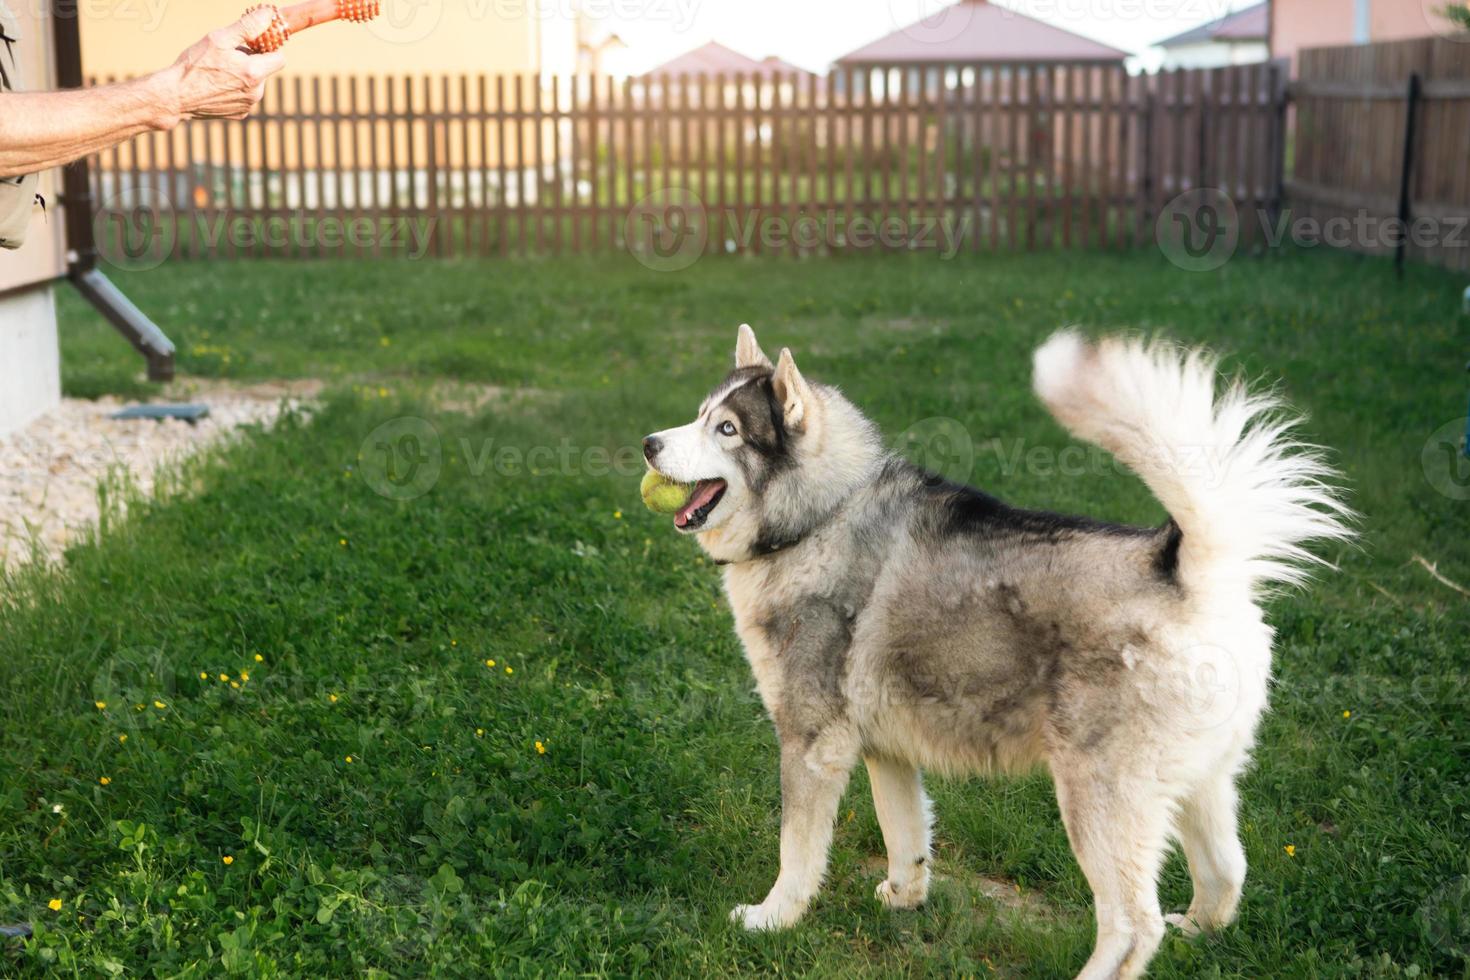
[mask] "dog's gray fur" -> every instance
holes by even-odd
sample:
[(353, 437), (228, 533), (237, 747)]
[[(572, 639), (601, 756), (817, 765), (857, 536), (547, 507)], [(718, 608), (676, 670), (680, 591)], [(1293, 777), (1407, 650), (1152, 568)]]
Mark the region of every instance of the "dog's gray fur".
[[(1064, 333), (1038, 355), (1038, 390), (1060, 419), (1130, 463), (1183, 518), (1142, 529), (1013, 508), (980, 491), (943, 482), (884, 450), (877, 429), (835, 389), (805, 380), (787, 350), (773, 366), (747, 327), (740, 328), (736, 370), (710, 394), (693, 423), (648, 438), (649, 465), (679, 480), (724, 479), (727, 490), (696, 532), (701, 546), (722, 564), (737, 629), (781, 743), (781, 874), (766, 901), (732, 913), (749, 928), (782, 927), (796, 922), (820, 885), (838, 803), (853, 764), (866, 760), (889, 857), (889, 874), (877, 891), (884, 904), (906, 908), (924, 900), (929, 876), (929, 818), (918, 770), (967, 773), (1049, 766), (1072, 844), (1097, 896), (1098, 944), (1082, 976), (1137, 976), (1164, 933), (1154, 883), (1169, 835), (1183, 840), (1197, 892), (1189, 912), (1171, 919), (1188, 931), (1222, 926), (1233, 917), (1245, 868), (1235, 829), (1234, 777), (1243, 766), (1265, 697), (1271, 635), (1253, 598), (1260, 581), (1292, 579), (1296, 541), (1345, 535), (1335, 497), (1309, 489), (1326, 470), (1275, 433), (1250, 455), (1230, 413), (1256, 419), (1275, 403), (1213, 399), (1213, 362), (1118, 340), (1093, 348)], [(1265, 482), (1278, 498), (1214, 491), (1138, 451), (1137, 432), (1168, 449), (1180, 441), (1163, 412), (1186, 418), (1197, 416), (1185, 439), (1210, 440), (1234, 460), (1248, 490)], [(1242, 555), (1208, 522), (1233, 506), (1232, 516), (1283, 539)], [(1224, 672), (1228, 711), (1199, 704), (1202, 669)], [(1179, 405), (1157, 404), (1161, 391), (1173, 391)]]

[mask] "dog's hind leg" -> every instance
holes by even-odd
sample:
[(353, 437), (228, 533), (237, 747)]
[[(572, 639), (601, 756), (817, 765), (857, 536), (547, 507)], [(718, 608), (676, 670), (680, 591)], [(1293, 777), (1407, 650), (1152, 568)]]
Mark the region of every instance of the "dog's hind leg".
[(845, 732), (832, 730), (812, 738), (810, 747), (803, 748), (799, 739), (783, 739), (781, 762), (782, 809), (780, 845), (780, 868), (778, 877), (764, 901), (758, 905), (741, 905), (732, 910), (731, 919), (752, 930), (784, 928), (798, 921), (819, 889), (826, 870), (837, 808), (857, 756), (856, 741)]
[(1074, 760), (1071, 765), (1055, 758), (1051, 760), (1059, 804), (1071, 845), (1094, 893), (1097, 940), (1092, 954), (1077, 980), (1128, 980), (1142, 975), (1166, 931), (1157, 898), (1157, 880), (1168, 842), (1169, 800), (1160, 787), (1142, 779), (1118, 779), (1116, 774), (1086, 767), (1085, 760)]
[(925, 900), (929, 881), (930, 841), (930, 810), (918, 768), (904, 763), (872, 757), (865, 759), (876, 811), (888, 856), (888, 876), (876, 888), (877, 899), (890, 908), (915, 908)]
[(1194, 890), (1191, 904), (1186, 914), (1166, 916), (1167, 921), (1189, 934), (1221, 928), (1233, 921), (1241, 894), (1246, 871), (1246, 859), (1237, 832), (1237, 796), (1232, 775), (1227, 771), (1208, 780), (1182, 802), (1178, 833), (1187, 858)]

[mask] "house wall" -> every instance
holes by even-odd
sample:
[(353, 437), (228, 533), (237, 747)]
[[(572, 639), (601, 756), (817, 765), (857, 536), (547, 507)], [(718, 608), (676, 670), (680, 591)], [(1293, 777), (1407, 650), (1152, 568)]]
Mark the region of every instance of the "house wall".
[[(543, 14), (537, 0), (466, 0), (462, 2), (414, 2), (387, 0), (380, 17), (366, 25), (342, 22), (319, 26), (290, 40), (286, 75), (470, 73), (533, 72), (547, 67), (540, 47), (543, 37), (572, 45), (564, 60), (575, 58), (575, 22), (566, 13), (569, 3), (547, 3)], [(97, 78), (143, 74), (170, 65), (184, 48), (212, 30), (234, 22), (251, 3), (247, 0), (92, 0), (80, 5), (84, 70)]]
[(59, 357), (53, 291), (51, 286), (43, 286), (0, 297), (0, 350), (5, 353), (0, 359), (0, 436), (16, 431), (37, 417), (55, 407), (60, 401)]
[[(26, 244), (19, 250), (0, 250), (0, 294), (51, 280), (65, 273), (64, 218), (58, 199), (60, 189), (59, 170), (42, 172), (37, 190), (47, 202), (47, 209), (33, 208), (26, 234)], [(14, 83), (18, 89), (36, 91), (52, 88), (55, 84), (53, 60), (54, 41), (49, 16), (42, 14), (35, 3), (10, 1), (7, 6), (16, 21), (20, 43), (16, 46), (15, 59), (21, 77)]]
[[(1425, 0), (1284, 0), (1272, 0), (1270, 10), (1272, 21), (1272, 55), (1291, 59), (1293, 77), (1297, 70), (1297, 52), (1303, 48), (1373, 42), (1428, 36), (1444, 30), (1443, 24), (1432, 12), (1439, 4)], [(1367, 5), (1368, 38), (1358, 37), (1359, 3)]]
[[(48, 202), (48, 211), (33, 210), (26, 234), (26, 244), (19, 250), (0, 250), (0, 436), (14, 431), (60, 403), (60, 380), (56, 322), (51, 281), (66, 270), (63, 237), (64, 219), (57, 201), (59, 182), (55, 170), (43, 173), (38, 189)], [(21, 74), (16, 87), (36, 91), (55, 86), (52, 27), (44, 4), (11, 1), (6, 5), (16, 21), (20, 42), (14, 55)]]
[(1268, 48), (1264, 41), (1256, 42), (1210, 42), (1173, 46), (1164, 49), (1162, 67), (1166, 69), (1181, 68), (1210, 68), (1257, 63), (1268, 60)]
[[(292, 38), (286, 47), (287, 67), (268, 89), (266, 107), (273, 112), (332, 111), (334, 92), (342, 105), (387, 107), (389, 75), (397, 108), (403, 109), (411, 80), (416, 111), (462, 105), (458, 78), (446, 89), (446, 78), (506, 75), (505, 102), (514, 106), (517, 81), (528, 109), (539, 89), (543, 105), (551, 106), (550, 85), (537, 86), (535, 75), (571, 75), (576, 69), (578, 21), (571, 2), (555, 0), (384, 0), (380, 17), (365, 24), (342, 22), (323, 25)], [(144, 74), (172, 63), (183, 49), (210, 31), (235, 21), (252, 0), (90, 0), (80, 5), (84, 72), (100, 81)], [(148, 134), (97, 157), (103, 193), (108, 193), (112, 171), (149, 170), (170, 157), (293, 175), (340, 167), (331, 139), (318, 146), (314, 129), (302, 140), (247, 135), (248, 126), (201, 123), (190, 128), (209, 132)], [(430, 155), (428, 126), (397, 125), (330, 133), (342, 139), (346, 170), (364, 172), (353, 151), (360, 148), (363, 160), (389, 161), (406, 155), (409, 142), (420, 167), (416, 180), (427, 181), (421, 165)], [(496, 168), (502, 163), (497, 143), (470, 153), (455, 127), (446, 128), (435, 151), (441, 166), (461, 168), (472, 158), (477, 166)], [(514, 139), (506, 146), (505, 165), (514, 169), (550, 159), (552, 138), (547, 130), (539, 156)], [(316, 207), (316, 183), (288, 180), (280, 192), (288, 207)], [(497, 107), (496, 79), (487, 80), (485, 106)], [(479, 106), (477, 83), (468, 89), (470, 104)], [(339, 76), (358, 76), (355, 88), (335, 79)], [(190, 190), (162, 188), (169, 198)]]

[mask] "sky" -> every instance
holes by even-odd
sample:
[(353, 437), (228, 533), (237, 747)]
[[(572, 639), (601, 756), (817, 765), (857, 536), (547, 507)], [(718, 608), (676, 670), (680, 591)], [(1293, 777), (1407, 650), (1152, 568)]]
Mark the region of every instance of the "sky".
[[(775, 54), (810, 70), (821, 71), (840, 55), (923, 18), (938, 15), (950, 0), (579, 0), (585, 9), (599, 17), (629, 43), (631, 65), (636, 71), (647, 68), (714, 39), (756, 59)], [(1155, 42), (1250, 5), (1255, 0), (993, 0), (1001, 5), (1131, 53), (1141, 52)]]

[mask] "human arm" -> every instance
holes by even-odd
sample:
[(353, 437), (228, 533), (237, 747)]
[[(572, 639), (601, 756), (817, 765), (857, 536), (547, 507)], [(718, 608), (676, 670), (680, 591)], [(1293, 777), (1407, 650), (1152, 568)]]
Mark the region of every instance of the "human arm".
[(15, 176), (65, 164), (145, 132), (171, 129), (185, 119), (214, 118), (244, 119), (263, 97), (265, 80), (285, 65), (281, 53), (251, 55), (238, 48), (270, 25), (270, 12), (257, 9), (229, 27), (213, 32), (190, 47), (169, 67), (138, 79), (86, 89), (44, 93), (0, 92), (0, 176)]

